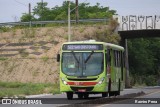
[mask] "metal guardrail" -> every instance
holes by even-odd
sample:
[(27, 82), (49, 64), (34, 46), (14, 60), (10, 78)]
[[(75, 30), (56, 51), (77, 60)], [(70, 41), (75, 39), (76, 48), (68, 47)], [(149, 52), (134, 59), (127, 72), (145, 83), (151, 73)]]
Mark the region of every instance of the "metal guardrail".
[[(40, 25), (47, 24), (58, 23), (63, 24), (64, 23), (68, 23), (68, 21), (66, 20), (59, 20), (55, 21), (38, 21), (24, 22), (14, 22), (0, 23), (1, 28), (3, 26), (11, 26), (22, 25), (26, 26), (27, 25), (31, 25), (29, 24), (34, 25)], [(79, 22), (106, 22), (110, 19), (80, 19)], [(75, 20), (71, 20), (71, 23), (75, 23), (77, 21)]]

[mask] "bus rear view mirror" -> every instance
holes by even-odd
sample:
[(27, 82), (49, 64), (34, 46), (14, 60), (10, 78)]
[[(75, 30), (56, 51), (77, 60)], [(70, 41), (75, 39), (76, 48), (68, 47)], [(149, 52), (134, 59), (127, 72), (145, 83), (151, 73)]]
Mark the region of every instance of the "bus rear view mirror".
[(60, 54), (57, 54), (57, 62), (60, 62)]

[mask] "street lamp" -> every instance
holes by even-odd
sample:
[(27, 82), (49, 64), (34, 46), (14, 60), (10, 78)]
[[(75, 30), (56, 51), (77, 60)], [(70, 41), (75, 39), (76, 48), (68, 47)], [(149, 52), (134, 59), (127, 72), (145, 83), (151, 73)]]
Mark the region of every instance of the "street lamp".
[(65, 0), (68, 1), (68, 42), (72, 41), (71, 40), (71, 24), (70, 13), (74, 10), (78, 8), (78, 5), (74, 8), (71, 10), (70, 9), (70, 0)]

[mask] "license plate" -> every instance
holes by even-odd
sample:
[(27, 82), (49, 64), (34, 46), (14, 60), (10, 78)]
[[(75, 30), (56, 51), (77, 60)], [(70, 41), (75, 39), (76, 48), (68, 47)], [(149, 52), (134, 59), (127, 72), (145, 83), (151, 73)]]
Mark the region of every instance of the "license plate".
[(86, 89), (78, 89), (78, 92), (86, 92)]

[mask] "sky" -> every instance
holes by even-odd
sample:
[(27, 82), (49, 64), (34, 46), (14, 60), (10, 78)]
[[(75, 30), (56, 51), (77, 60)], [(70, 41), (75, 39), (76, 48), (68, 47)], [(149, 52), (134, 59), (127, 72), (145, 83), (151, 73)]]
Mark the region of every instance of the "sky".
[[(116, 10), (118, 15), (122, 16), (131, 15), (160, 15), (160, 0), (79, 0), (79, 3), (85, 2), (86, 3), (90, 3), (90, 5), (95, 5), (97, 2), (100, 3), (101, 6), (106, 7), (110, 7), (110, 9)], [(4, 0), (0, 0), (0, 23), (9, 22), (15, 22), (19, 21), (23, 13), (28, 13), (28, 4), (31, 3), (31, 5), (32, 9), (33, 9), (37, 2), (41, 2), (42, 0)], [(49, 8), (56, 6), (56, 5), (61, 6), (64, 0), (44, 0), (42, 1), (47, 2), (48, 2), (48, 7), (51, 7)], [(76, 1), (74, 0), (70, 0), (74, 2)]]

